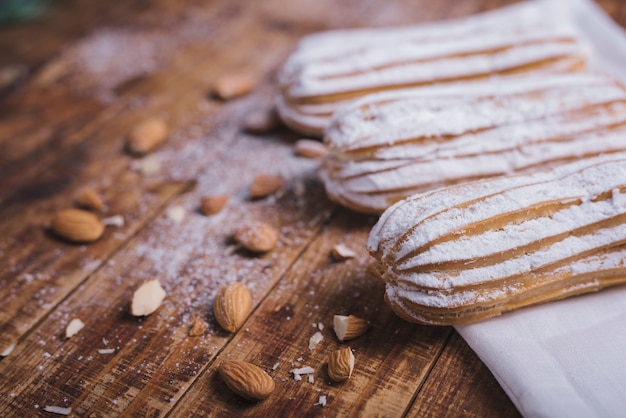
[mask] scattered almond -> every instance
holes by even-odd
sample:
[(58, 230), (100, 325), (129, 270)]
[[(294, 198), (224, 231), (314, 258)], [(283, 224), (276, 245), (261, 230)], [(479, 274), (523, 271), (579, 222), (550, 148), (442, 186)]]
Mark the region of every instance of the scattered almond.
[(318, 331), (310, 337), (309, 342), (309, 347), (308, 345), (309, 350), (312, 350), (316, 348), (316, 347), (324, 338), (322, 333)]
[(256, 176), (253, 180), (250, 188), (249, 193), (252, 198), (262, 198), (272, 194), (279, 190), (283, 184), (283, 180), (281, 176), (273, 174), (261, 174)]
[(159, 308), (166, 295), (166, 293), (157, 279), (150, 279), (146, 281), (134, 292), (131, 304), (131, 314), (134, 316), (146, 316), (151, 314)]
[(148, 119), (135, 126), (129, 135), (127, 146), (129, 151), (134, 154), (142, 155), (150, 152), (167, 140), (168, 132), (168, 128), (166, 124), (163, 120), (154, 117), (149, 119)]
[(84, 327), (84, 323), (79, 319), (77, 318), (73, 318), (68, 324), (65, 331), (65, 338), (69, 339), (70, 338), (75, 335)]
[(369, 322), (363, 319), (353, 315), (346, 316), (342, 315), (334, 315), (334, 330), (339, 340), (344, 341), (350, 340), (358, 337), (364, 334), (369, 329)]
[(217, 295), (214, 302), (214, 315), (216, 320), (225, 331), (232, 332), (236, 331), (244, 322), (252, 309), (252, 298), (249, 290), (245, 285), (235, 282), (227, 285), (222, 288)]
[(353, 352), (348, 346), (335, 351), (330, 354), (328, 360), (328, 372), (330, 379), (336, 382), (343, 382), (350, 378), (354, 368), (355, 358)]
[(325, 156), (328, 151), (325, 145), (318, 141), (306, 139), (299, 139), (294, 145), (294, 151), (296, 155), (307, 158), (321, 158)]
[(234, 240), (248, 250), (255, 252), (265, 252), (269, 251), (275, 247), (278, 241), (278, 231), (269, 225), (261, 222), (253, 222), (240, 227), (233, 233)]
[(231, 360), (226, 360), (221, 363), (219, 367), (219, 374), (229, 388), (238, 395), (249, 400), (256, 401), (265, 399), (272, 393), (275, 388), (275, 384), (272, 378), (261, 368), (251, 363), (245, 361)]
[(15, 349), (16, 343), (13, 343), (1, 350), (0, 352), (0, 357), (6, 357), (10, 355), (13, 351)]
[(110, 217), (104, 218), (102, 219), (102, 223), (106, 226), (110, 226), (123, 227), (125, 223), (124, 219), (122, 215), (115, 215)]
[(147, 176), (156, 174), (160, 172), (162, 168), (162, 164), (160, 159), (155, 156), (149, 156), (138, 160), (132, 161), (130, 165), (131, 170), (140, 172), (143, 175)]
[(91, 242), (100, 238), (104, 231), (105, 226), (97, 216), (90, 212), (78, 209), (65, 209), (57, 212), (54, 216), (51, 222), (51, 230), (58, 236), (67, 240), (75, 242)]
[(268, 109), (257, 109), (248, 114), (244, 122), (244, 128), (248, 133), (257, 134), (264, 134), (270, 132), (278, 127), (280, 123), (278, 116), (274, 108)]
[(99, 211), (103, 208), (104, 204), (102, 199), (99, 194), (92, 189), (88, 188), (83, 188), (85, 189), (80, 190), (75, 199), (76, 204), (81, 207), (88, 209)]
[(173, 222), (178, 224), (182, 223), (186, 215), (186, 211), (184, 207), (179, 205), (177, 205), (167, 209), (166, 213), (166, 217)]
[(189, 331), (189, 336), (194, 337), (203, 335), (206, 331), (208, 327), (208, 325), (203, 319), (198, 316), (196, 316)]
[(337, 244), (331, 250), (330, 254), (333, 259), (337, 261), (342, 261), (356, 257), (356, 253), (344, 244)]
[(213, 88), (213, 94), (217, 97), (223, 100), (228, 100), (240, 97), (249, 93), (255, 87), (255, 80), (250, 75), (242, 73), (234, 74), (223, 76), (216, 81)]
[(200, 210), (204, 215), (209, 216), (217, 213), (221, 211), (228, 201), (229, 197), (225, 195), (214, 195), (210, 196), (205, 196), (201, 198), (200, 205)]

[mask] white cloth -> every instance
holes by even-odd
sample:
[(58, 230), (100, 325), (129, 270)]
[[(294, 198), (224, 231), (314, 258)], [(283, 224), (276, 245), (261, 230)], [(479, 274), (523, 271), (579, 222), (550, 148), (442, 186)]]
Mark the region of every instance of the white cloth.
[[(492, 372), (522, 415), (526, 417), (626, 417), (626, 286), (620, 286), (595, 293), (518, 310), (499, 317), (473, 324), (457, 326), (457, 330)], [(626, 84), (626, 33), (590, 0), (562, 0), (566, 13), (555, 18), (569, 18), (578, 26), (591, 45), (593, 66), (614, 74)]]

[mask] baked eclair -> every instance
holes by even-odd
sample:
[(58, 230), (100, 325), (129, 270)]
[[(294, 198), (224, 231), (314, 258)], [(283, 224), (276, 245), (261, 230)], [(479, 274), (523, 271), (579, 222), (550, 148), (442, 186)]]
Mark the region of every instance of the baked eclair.
[(277, 100), (278, 112), (287, 125), (305, 134), (321, 136), (333, 112), (350, 101), (367, 94), (388, 90), (480, 79), (497, 74), (501, 76), (520, 73), (548, 73), (577, 70), (585, 67), (586, 47), (573, 27), (563, 18), (554, 18), (565, 14), (555, 2), (538, 1), (519, 4), (461, 19), (408, 27), (340, 30), (311, 35), (302, 39), (279, 73), (280, 90)]
[(581, 158), (626, 149), (626, 88), (606, 75), (578, 72), (537, 76), (529, 75), (381, 93), (364, 97), (338, 111), (333, 118), (325, 136), (328, 152), (321, 165), (320, 176), (331, 199), (356, 211), (378, 215), (395, 202), (413, 194), (448, 185), (494, 176), (540, 170)]
[(495, 316), (520, 307), (577, 295), (626, 282), (626, 153), (621, 152), (585, 159), (533, 174), (505, 176), (450, 186), (412, 196), (395, 204), (385, 211), (371, 232), (367, 245), (368, 250), (379, 264), (378, 269), (386, 283), (385, 299), (396, 314), (409, 321), (426, 324), (443, 325), (461, 324)]

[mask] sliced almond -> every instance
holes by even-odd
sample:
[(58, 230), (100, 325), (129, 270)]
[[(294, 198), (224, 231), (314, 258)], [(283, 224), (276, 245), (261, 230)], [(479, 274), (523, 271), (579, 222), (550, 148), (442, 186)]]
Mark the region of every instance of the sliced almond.
[(203, 335), (206, 331), (208, 327), (208, 325), (203, 319), (198, 316), (196, 316), (189, 331), (189, 336), (194, 337)]
[(269, 225), (261, 222), (251, 222), (236, 229), (233, 234), (234, 240), (245, 248), (250, 251), (263, 253), (269, 251), (275, 247), (278, 241), (278, 231)]
[(98, 217), (92, 213), (84, 210), (76, 209), (65, 209), (57, 212), (54, 216), (51, 222), (51, 230), (58, 236), (70, 241), (83, 243), (92, 242), (101, 237), (105, 229), (104, 225)]
[(159, 308), (166, 295), (166, 293), (157, 279), (150, 279), (146, 281), (134, 292), (131, 304), (131, 314), (134, 316), (146, 316), (151, 314)]
[(249, 193), (252, 198), (260, 198), (265, 197), (274, 193), (280, 189), (283, 184), (283, 180), (281, 176), (273, 174), (260, 174), (254, 178), (250, 188)]
[(211, 196), (205, 196), (201, 198), (200, 205), (200, 210), (204, 215), (209, 216), (217, 213), (221, 211), (228, 201), (229, 197), (225, 195), (215, 195)]
[(253, 111), (246, 116), (244, 123), (244, 127), (247, 132), (253, 134), (264, 134), (270, 132), (278, 127), (280, 123), (279, 118), (274, 108), (269, 109), (258, 109)]
[(322, 143), (318, 141), (306, 139), (299, 139), (294, 145), (294, 151), (296, 155), (307, 158), (321, 158), (325, 156), (328, 151), (326, 146)]
[(104, 204), (102, 199), (98, 193), (94, 190), (89, 188), (85, 188), (80, 190), (75, 199), (76, 204), (81, 207), (88, 209), (99, 211), (103, 208)]
[(350, 378), (354, 368), (355, 358), (353, 352), (348, 346), (335, 351), (330, 354), (328, 360), (328, 372), (330, 379), (336, 382), (343, 382)]
[(73, 318), (68, 324), (65, 331), (65, 338), (69, 339), (70, 338), (76, 334), (84, 327), (84, 323), (79, 319), (77, 318)]
[(253, 77), (248, 74), (241, 73), (234, 74), (223, 76), (216, 81), (213, 88), (213, 94), (217, 97), (223, 100), (229, 100), (243, 96), (251, 92), (255, 85), (255, 81)]
[(221, 363), (218, 370), (221, 377), (229, 388), (238, 395), (249, 400), (256, 401), (266, 399), (272, 393), (275, 388), (275, 384), (272, 378), (261, 368), (249, 362), (234, 360), (226, 360)]
[(353, 315), (346, 316), (342, 315), (334, 315), (334, 330), (337, 336), (340, 341), (347, 341), (358, 337), (364, 334), (369, 329), (369, 322), (366, 320)]
[(252, 298), (249, 290), (245, 285), (235, 282), (222, 287), (216, 297), (214, 303), (214, 315), (216, 320), (225, 331), (234, 332), (241, 326), (248, 316), (252, 309)]
[(345, 245), (340, 243), (334, 246), (331, 251), (330, 254), (333, 259), (337, 261), (342, 261), (356, 257), (357, 254), (355, 252)]
[(142, 122), (135, 126), (129, 135), (127, 146), (129, 151), (134, 154), (141, 155), (151, 152), (165, 141), (168, 135), (168, 128), (166, 124), (163, 120), (153, 117)]

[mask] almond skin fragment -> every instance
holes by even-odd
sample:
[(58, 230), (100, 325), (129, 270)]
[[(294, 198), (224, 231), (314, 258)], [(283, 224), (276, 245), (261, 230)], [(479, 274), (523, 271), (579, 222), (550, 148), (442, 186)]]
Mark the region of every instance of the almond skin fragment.
[(104, 204), (102, 199), (99, 194), (92, 189), (88, 188), (83, 188), (85, 189), (80, 190), (75, 199), (76, 204), (80, 207), (93, 210), (98, 211), (102, 210)]
[(294, 145), (294, 150), (295, 154), (302, 157), (314, 159), (315, 158), (321, 158), (325, 156), (328, 151), (325, 145), (318, 141), (306, 139), (299, 139)]
[(244, 285), (235, 281), (221, 288), (215, 299), (213, 308), (215, 319), (223, 329), (229, 332), (235, 332), (245, 321), (252, 309), (252, 298), (249, 289)]
[(203, 319), (198, 316), (196, 316), (189, 331), (189, 336), (194, 337), (203, 335), (206, 331), (208, 327), (208, 325)]
[(229, 197), (225, 195), (215, 195), (213, 196), (205, 196), (201, 198), (200, 205), (200, 209), (201, 213), (207, 216), (213, 215), (219, 213), (227, 203), (229, 199)]
[(225, 100), (229, 100), (243, 96), (251, 92), (255, 85), (254, 79), (248, 74), (239, 73), (220, 77), (215, 83), (213, 89), (213, 94), (220, 99)]
[(57, 236), (73, 242), (82, 243), (92, 242), (100, 238), (104, 231), (105, 226), (97, 216), (90, 212), (78, 209), (65, 209), (57, 212), (54, 216), (51, 222), (51, 229)]
[(346, 316), (342, 315), (334, 315), (334, 330), (339, 340), (344, 341), (350, 340), (358, 337), (364, 334), (369, 328), (369, 322), (366, 320), (353, 315)]
[(335, 351), (330, 354), (328, 360), (328, 372), (330, 379), (336, 382), (343, 382), (350, 378), (354, 368), (355, 358), (349, 346)]
[(159, 308), (166, 295), (166, 293), (157, 279), (150, 279), (146, 281), (134, 292), (131, 304), (131, 314), (134, 316), (146, 316), (151, 314)]
[(156, 118), (150, 118), (135, 126), (129, 135), (127, 147), (132, 154), (143, 155), (150, 152), (167, 140), (168, 132), (168, 128), (163, 120)]
[(246, 399), (253, 401), (257, 401), (265, 399), (272, 393), (275, 388), (275, 384), (272, 378), (261, 368), (251, 363), (245, 361), (231, 360), (226, 360), (221, 363), (218, 370), (221, 377), (229, 388), (238, 395)]
[(278, 231), (269, 225), (261, 222), (255, 222), (239, 227), (233, 234), (234, 240), (245, 248), (250, 251), (262, 253), (269, 251), (275, 247), (278, 241)]
[(281, 176), (273, 174), (260, 174), (254, 178), (250, 188), (249, 193), (251, 198), (262, 198), (272, 194), (279, 190), (283, 184), (283, 180)]

